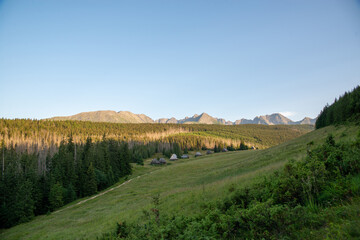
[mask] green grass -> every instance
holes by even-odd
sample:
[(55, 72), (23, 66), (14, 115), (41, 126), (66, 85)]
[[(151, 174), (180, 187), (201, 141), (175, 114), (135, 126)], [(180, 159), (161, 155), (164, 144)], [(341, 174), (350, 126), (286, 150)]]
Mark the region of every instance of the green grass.
[(129, 177), (131, 181), (112, 191), (79, 205), (75, 204), (85, 199), (79, 200), (62, 208), (62, 211), (51, 213), (50, 215), (38, 216), (33, 221), (19, 225), (7, 230), (3, 230), (0, 234), (0, 239), (94, 239), (105, 232), (114, 231), (117, 222), (126, 220), (130, 222), (135, 221), (142, 216), (144, 210), (148, 210), (152, 207), (151, 198), (160, 193), (160, 212), (175, 213), (180, 212), (186, 215), (194, 214), (200, 211), (203, 204), (210, 201), (224, 198), (232, 187), (239, 188), (250, 185), (262, 177), (280, 168), (290, 159), (299, 160), (305, 156), (307, 144), (312, 140), (315, 145), (321, 144), (329, 133), (333, 134), (337, 140), (354, 140), (359, 129), (359, 126), (333, 126), (311, 132), (298, 138), (274, 147), (263, 150), (253, 150), (238, 152), (219, 153), (190, 159), (179, 160), (167, 166), (149, 166), (150, 159), (146, 160), (144, 166), (134, 166), (134, 174)]

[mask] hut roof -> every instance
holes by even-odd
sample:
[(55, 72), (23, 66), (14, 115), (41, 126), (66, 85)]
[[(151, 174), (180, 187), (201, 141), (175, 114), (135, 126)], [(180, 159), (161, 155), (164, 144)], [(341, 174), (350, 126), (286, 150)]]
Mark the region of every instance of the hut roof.
[(176, 154), (172, 154), (172, 157), (171, 155), (170, 160), (177, 160), (178, 159)]
[(150, 164), (152, 165), (156, 165), (160, 164), (160, 161), (155, 158), (155, 159), (152, 160)]
[(203, 155), (199, 152), (196, 152), (195, 156), (201, 156)]

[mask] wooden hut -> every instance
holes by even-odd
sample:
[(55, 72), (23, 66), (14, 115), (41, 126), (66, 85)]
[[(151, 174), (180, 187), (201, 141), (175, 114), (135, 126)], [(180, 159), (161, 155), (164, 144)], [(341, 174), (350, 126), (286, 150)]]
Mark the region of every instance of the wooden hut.
[(153, 165), (159, 165), (160, 163), (160, 161), (155, 158), (155, 159), (152, 160), (150, 164)]
[(167, 163), (165, 159), (164, 158), (160, 158), (159, 161), (160, 164), (166, 164)]

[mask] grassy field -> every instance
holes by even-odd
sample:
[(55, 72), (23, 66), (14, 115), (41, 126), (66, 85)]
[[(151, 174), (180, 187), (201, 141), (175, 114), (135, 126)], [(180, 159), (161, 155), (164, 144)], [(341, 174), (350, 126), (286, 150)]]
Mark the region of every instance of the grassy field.
[(219, 153), (201, 157), (175, 161), (166, 166), (149, 166), (150, 159), (145, 162), (145, 166), (135, 166), (133, 175), (129, 177), (129, 181), (119, 183), (117, 188), (102, 195), (78, 205), (83, 199), (63, 207), (60, 211), (37, 217), (32, 221), (0, 232), (0, 239), (93, 239), (105, 232), (113, 231), (117, 221), (134, 221), (143, 215), (143, 210), (149, 210), (152, 206), (151, 200), (153, 196), (160, 194), (160, 212), (175, 213), (180, 212), (187, 215), (194, 214), (201, 210), (202, 203), (225, 197), (231, 188), (240, 188), (251, 184), (261, 177), (271, 173), (282, 166), (290, 159), (298, 160), (304, 157), (306, 153), (306, 144), (312, 141), (316, 144), (321, 144), (329, 133), (333, 134), (336, 139), (346, 140), (355, 139), (359, 126), (330, 126), (307, 134), (277, 146), (263, 150), (252, 150), (236, 152)]

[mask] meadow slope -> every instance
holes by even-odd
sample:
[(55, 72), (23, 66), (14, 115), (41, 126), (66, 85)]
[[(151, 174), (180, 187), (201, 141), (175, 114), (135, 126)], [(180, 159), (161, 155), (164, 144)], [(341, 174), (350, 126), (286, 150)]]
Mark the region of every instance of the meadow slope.
[(332, 126), (314, 131), (282, 144), (265, 150), (253, 150), (237, 152), (220, 153), (202, 157), (177, 161), (167, 166), (157, 167), (149, 166), (147, 160), (144, 167), (134, 166), (134, 173), (126, 184), (117, 183), (122, 185), (102, 195), (81, 204), (76, 204), (86, 199), (81, 199), (64, 207), (57, 212), (42, 216), (36, 217), (33, 221), (19, 225), (1, 232), (0, 239), (94, 239), (104, 232), (114, 231), (117, 221), (135, 221), (143, 214), (143, 210), (149, 210), (152, 206), (151, 200), (153, 196), (160, 194), (160, 203), (159, 208), (160, 212), (175, 213), (180, 212), (187, 215), (195, 214), (201, 210), (202, 203), (222, 198), (228, 194), (230, 188), (234, 187), (239, 188), (249, 185), (261, 177), (271, 173), (281, 167), (290, 159), (299, 160), (306, 155), (306, 144), (311, 141), (316, 144), (321, 144), (329, 133), (333, 134), (336, 139), (348, 140), (355, 139), (359, 126)]

